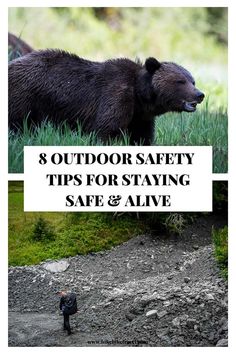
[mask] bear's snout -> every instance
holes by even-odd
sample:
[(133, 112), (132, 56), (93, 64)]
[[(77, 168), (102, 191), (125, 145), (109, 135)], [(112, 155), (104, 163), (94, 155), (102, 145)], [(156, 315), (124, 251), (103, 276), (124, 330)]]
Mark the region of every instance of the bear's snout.
[(204, 93), (198, 90), (197, 89), (196, 96), (197, 102), (200, 103), (202, 102), (205, 96)]
[(197, 104), (200, 104), (203, 100), (205, 96), (204, 93), (199, 90), (195, 88), (194, 89), (193, 93), (192, 91), (191, 100), (189, 97), (189, 100), (184, 100), (183, 103), (183, 110), (187, 112), (194, 112), (196, 110)]

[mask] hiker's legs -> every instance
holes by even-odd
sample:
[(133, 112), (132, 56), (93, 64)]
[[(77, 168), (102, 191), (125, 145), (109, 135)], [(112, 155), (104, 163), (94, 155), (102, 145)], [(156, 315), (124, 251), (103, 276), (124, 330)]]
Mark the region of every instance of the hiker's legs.
[(65, 328), (68, 332), (68, 334), (71, 334), (71, 330), (69, 320), (69, 315), (65, 314), (64, 315), (64, 330)]
[(67, 330), (66, 315), (63, 314), (64, 322), (64, 330)]

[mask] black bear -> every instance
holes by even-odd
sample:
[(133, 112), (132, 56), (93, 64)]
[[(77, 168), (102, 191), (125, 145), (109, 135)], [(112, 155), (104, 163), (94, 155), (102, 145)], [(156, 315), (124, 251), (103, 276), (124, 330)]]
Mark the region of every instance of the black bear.
[(126, 132), (130, 135), (131, 143), (142, 143), (148, 146), (153, 141), (155, 117), (170, 111), (180, 112), (184, 111), (191, 112), (196, 111), (196, 105), (203, 100), (204, 94), (196, 88), (192, 75), (184, 68), (174, 63), (168, 62), (160, 62), (154, 58), (147, 58), (144, 65), (139, 62), (135, 62), (125, 58), (116, 59), (99, 62), (90, 61), (60, 50), (43, 50), (33, 52), (23, 57), (16, 59), (9, 64), (9, 125), (11, 129), (22, 128), (24, 117), (28, 119), (29, 124), (38, 124), (47, 119), (57, 124), (65, 121), (74, 130), (77, 126), (78, 121), (82, 127), (83, 131), (88, 132), (94, 131), (104, 140), (118, 135), (122, 132)]

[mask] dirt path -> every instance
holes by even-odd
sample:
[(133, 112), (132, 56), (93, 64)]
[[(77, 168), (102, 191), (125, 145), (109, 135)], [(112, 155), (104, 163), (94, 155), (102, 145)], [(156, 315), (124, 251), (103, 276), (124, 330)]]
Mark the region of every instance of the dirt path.
[[(90, 346), (109, 345), (116, 346), (227, 346), (227, 284), (220, 276), (217, 266), (212, 254), (211, 235), (211, 225), (221, 226), (219, 220), (212, 216), (198, 219), (194, 225), (189, 226), (181, 237), (168, 237), (152, 235), (141, 235), (109, 251), (83, 256), (72, 257), (66, 260), (66, 271), (53, 273), (46, 269), (52, 262), (46, 262), (36, 266), (18, 267), (9, 267), (9, 346)], [(66, 287), (77, 292), (79, 312), (71, 318), (73, 333), (70, 337), (62, 330), (62, 319), (58, 311), (58, 299), (54, 292)]]

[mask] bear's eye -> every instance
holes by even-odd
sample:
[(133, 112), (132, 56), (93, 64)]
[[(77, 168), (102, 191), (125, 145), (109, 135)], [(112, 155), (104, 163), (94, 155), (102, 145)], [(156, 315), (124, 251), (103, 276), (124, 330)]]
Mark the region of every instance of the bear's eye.
[(178, 80), (175, 82), (178, 84), (185, 84), (187, 82), (184, 80), (180, 80), (182, 79)]

